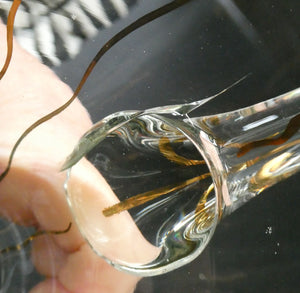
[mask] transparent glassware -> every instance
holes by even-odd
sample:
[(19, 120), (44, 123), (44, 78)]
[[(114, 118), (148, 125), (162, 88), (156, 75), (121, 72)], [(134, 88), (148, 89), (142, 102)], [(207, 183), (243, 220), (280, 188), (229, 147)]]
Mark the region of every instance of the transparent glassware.
[(201, 117), (193, 117), (193, 110), (210, 101), (210, 98), (191, 103), (153, 108), (143, 111), (122, 111), (108, 116), (99, 122), (83, 136), (62, 168), (69, 170), (65, 186), (68, 202), (80, 231), (95, 252), (118, 269), (144, 276), (162, 274), (188, 263), (200, 254), (210, 240), (219, 221), (265, 189), (294, 174), (300, 170), (300, 88), (274, 98), (236, 111)]

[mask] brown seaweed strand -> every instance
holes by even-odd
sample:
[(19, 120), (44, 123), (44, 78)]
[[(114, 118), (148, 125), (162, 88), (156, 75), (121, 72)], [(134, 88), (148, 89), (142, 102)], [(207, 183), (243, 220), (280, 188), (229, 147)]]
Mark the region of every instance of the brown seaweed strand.
[(0, 80), (2, 79), (6, 72), (8, 68), (12, 57), (13, 47), (13, 32), (15, 16), (19, 6), (20, 5), (22, 0), (14, 0), (10, 9), (9, 12), (7, 20), (7, 38), (6, 36), (7, 42), (7, 53), (5, 62), (0, 72)]
[(42, 235), (55, 235), (64, 234), (71, 230), (72, 223), (69, 223), (68, 227), (65, 229), (60, 231), (54, 230), (47, 231), (47, 230), (37, 232), (25, 239), (22, 243), (12, 246), (10, 246), (0, 250), (0, 255), (2, 254), (6, 254), (15, 251), (20, 251), (20, 250), (28, 245), (36, 238)]
[(188, 159), (184, 157), (177, 154), (172, 148), (170, 144), (170, 141), (168, 137), (164, 137), (159, 140), (159, 144), (158, 144), (160, 152), (170, 161), (178, 164), (179, 165), (187, 166), (200, 165), (204, 165), (206, 161), (202, 160), (198, 160)]
[(92, 71), (98, 62), (105, 53), (109, 50), (117, 43), (132, 32), (144, 25), (154, 20), (187, 3), (192, 0), (175, 0), (143, 16), (126, 27), (114, 36), (100, 49), (87, 68), (74, 93), (70, 99), (64, 104), (55, 110), (46, 115), (38, 120), (26, 129), (19, 138), (16, 142), (10, 154), (8, 162), (6, 168), (0, 176), (0, 183), (8, 173), (10, 169), (14, 155), (18, 147), (24, 138), (32, 131), (37, 127), (42, 124), (59, 114), (63, 111), (75, 100), (86, 81)]
[(300, 114), (294, 116), (289, 122), (284, 132), (277, 138), (273, 138), (269, 139), (259, 140), (252, 142), (246, 144), (240, 148), (237, 154), (237, 157), (240, 157), (244, 155), (253, 149), (256, 148), (264, 146), (273, 145), (279, 145), (284, 143), (292, 137), (300, 128)]
[(178, 183), (162, 187), (149, 191), (136, 195), (114, 205), (104, 209), (102, 212), (105, 217), (108, 217), (113, 215), (133, 208), (141, 205), (145, 203), (153, 200), (163, 195), (169, 194), (169, 193), (177, 191), (186, 187), (194, 183), (207, 178), (212, 175), (209, 173), (206, 173), (184, 181), (178, 184)]
[(195, 212), (195, 220), (197, 227), (197, 229), (203, 229), (208, 228), (211, 224), (215, 217), (215, 213), (211, 209), (211, 207), (206, 207), (205, 205), (207, 201), (208, 196), (214, 189), (214, 184), (212, 183), (205, 191), (202, 196), (202, 197), (197, 205)]
[(208, 196), (212, 191), (214, 188), (214, 184), (212, 183), (204, 192), (200, 200), (199, 201), (195, 210), (195, 213), (198, 214), (202, 212), (205, 208), (205, 205), (207, 201)]

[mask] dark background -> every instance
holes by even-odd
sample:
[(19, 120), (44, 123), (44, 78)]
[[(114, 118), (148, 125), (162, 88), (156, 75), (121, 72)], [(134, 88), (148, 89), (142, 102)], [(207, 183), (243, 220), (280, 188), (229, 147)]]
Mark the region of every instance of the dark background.
[[(115, 46), (100, 62), (80, 94), (80, 98), (96, 121), (113, 112), (126, 109), (143, 109), (155, 106), (194, 101), (214, 94), (231, 84), (245, 75), (251, 73), (245, 80), (228, 92), (199, 110), (199, 115), (237, 109), (281, 94), (299, 86), (300, 68), (300, 2), (296, 0), (277, 1), (273, 0), (232, 0), (196, 0), (140, 29)], [(210, 244), (199, 258), (187, 266), (165, 275), (142, 279), (135, 293), (178, 292), (228, 293), (233, 292), (299, 292), (300, 284), (300, 223), (299, 216), (300, 200), (299, 173), (291, 178), (269, 189), (228, 217), (222, 220)], [(146, 1), (140, 1), (127, 19), (117, 22), (112, 28), (102, 32), (96, 39), (86, 44), (77, 59), (66, 63), (56, 70), (61, 77), (74, 88), (83, 74), (83, 70), (102, 44), (128, 23), (166, 1)]]

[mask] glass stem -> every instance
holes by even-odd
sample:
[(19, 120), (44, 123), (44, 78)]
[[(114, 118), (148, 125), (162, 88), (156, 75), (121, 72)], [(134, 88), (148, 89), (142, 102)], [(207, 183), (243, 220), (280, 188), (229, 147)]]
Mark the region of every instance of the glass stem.
[(300, 88), (293, 91), (261, 103), (235, 111), (221, 114), (197, 118), (190, 118), (185, 121), (194, 126), (194, 138), (198, 140), (200, 149), (210, 168), (219, 200), (222, 206), (222, 215), (227, 215), (267, 188), (292, 175), (300, 170)]

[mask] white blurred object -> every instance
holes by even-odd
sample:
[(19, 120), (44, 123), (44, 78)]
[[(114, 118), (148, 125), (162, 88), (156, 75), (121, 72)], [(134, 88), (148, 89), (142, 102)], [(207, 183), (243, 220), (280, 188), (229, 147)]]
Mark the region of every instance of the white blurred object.
[[(126, 16), (129, 7), (138, 1), (134, 0), (107, 0), (103, 1), (99, 0), (23, 0), (16, 15), (14, 31), (16, 37), (21, 46), (44, 63), (50, 66), (59, 66), (63, 60), (75, 57), (79, 52), (84, 40), (89, 39), (95, 36), (99, 30), (110, 26), (112, 22), (121, 17)], [(5, 24), (12, 1), (0, 0), (0, 17)]]

